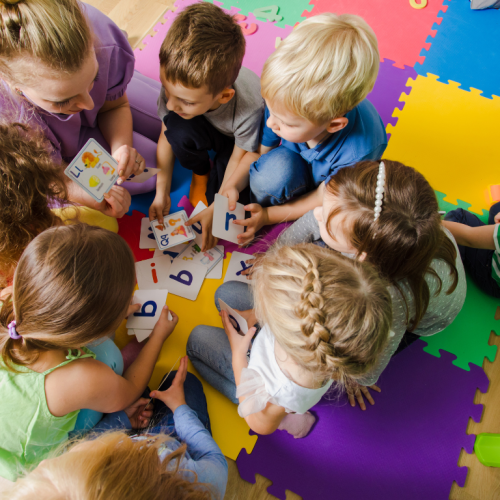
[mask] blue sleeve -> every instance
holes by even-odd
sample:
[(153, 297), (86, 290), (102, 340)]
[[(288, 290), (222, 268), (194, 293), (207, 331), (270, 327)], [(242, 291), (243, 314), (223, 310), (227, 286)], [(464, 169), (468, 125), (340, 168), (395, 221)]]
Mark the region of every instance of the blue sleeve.
[(195, 412), (188, 405), (183, 405), (178, 407), (174, 413), (175, 430), (179, 439), (187, 444), (187, 450), (190, 457), (191, 458), (182, 463), (183, 468), (196, 472), (199, 482), (213, 485), (220, 495), (220, 499), (224, 498), (228, 475), (228, 468), (226, 460), (220, 449), (208, 431), (199, 420)]
[(262, 123), (261, 121), (260, 143), (265, 146), (270, 147), (274, 147), (279, 146), (281, 142), (281, 138), (272, 131), (267, 125), (267, 121), (269, 117), (269, 110), (266, 105)]

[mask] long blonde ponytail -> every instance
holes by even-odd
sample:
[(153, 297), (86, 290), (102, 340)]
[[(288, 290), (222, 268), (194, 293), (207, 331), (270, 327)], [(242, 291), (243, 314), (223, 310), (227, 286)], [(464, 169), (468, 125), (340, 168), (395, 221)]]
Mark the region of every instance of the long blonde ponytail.
[(12, 84), (25, 83), (25, 79), (30, 77), (30, 60), (39, 60), (51, 69), (68, 73), (73, 73), (79, 69), (93, 45), (93, 36), (87, 20), (76, 0), (0, 0), (0, 77)]

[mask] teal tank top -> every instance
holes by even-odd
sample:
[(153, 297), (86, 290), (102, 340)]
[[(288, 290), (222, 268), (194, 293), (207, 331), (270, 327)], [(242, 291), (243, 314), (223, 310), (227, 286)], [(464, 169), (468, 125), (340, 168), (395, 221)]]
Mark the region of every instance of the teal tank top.
[(45, 392), (45, 376), (52, 372), (56, 369), (70, 363), (76, 359), (95, 358), (95, 354), (85, 347), (80, 350), (71, 352), (66, 357), (66, 361), (40, 374), (23, 366), (14, 366), (20, 373), (13, 372), (7, 369), (4, 363), (0, 358), (0, 398), (2, 402), (0, 406), (0, 476), (12, 481), (16, 480), (25, 469), (31, 469), (47, 457), (51, 451), (68, 438), (68, 433), (73, 430), (79, 411), (75, 411), (61, 417), (56, 417), (51, 414), (48, 408)]

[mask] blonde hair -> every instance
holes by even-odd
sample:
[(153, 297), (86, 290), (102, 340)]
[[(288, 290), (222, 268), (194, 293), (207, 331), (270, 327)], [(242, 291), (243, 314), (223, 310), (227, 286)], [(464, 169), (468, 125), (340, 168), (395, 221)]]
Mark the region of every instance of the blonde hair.
[[(28, 246), (21, 257), (15, 273), (12, 297), (6, 299), (0, 311), (0, 350), (3, 361), (8, 368), (15, 370), (13, 364), (27, 366), (34, 362), (41, 351), (77, 349), (109, 334), (118, 327), (126, 312), (135, 284), (134, 258), (128, 246), (120, 236), (104, 229), (83, 224), (68, 226), (52, 227), (37, 236)], [(17, 332), (23, 336), (22, 343), (9, 337), (8, 324), (15, 319)]]
[(162, 462), (158, 457), (166, 443), (173, 438), (163, 435), (158, 435), (152, 438), (134, 441), (123, 432), (111, 432), (100, 436), (91, 441), (92, 446), (83, 446), (79, 449), (74, 447), (90, 440), (76, 441), (70, 450), (55, 458), (46, 460), (28, 475), (18, 480), (11, 489), (0, 494), (0, 498), (12, 500), (26, 500), (36, 498), (40, 500), (64, 500), (68, 499), (89, 500), (197, 500), (209, 500), (213, 498), (207, 485), (196, 483), (196, 474), (192, 471), (192, 478), (186, 475), (187, 471), (183, 470), (181, 475), (179, 466), (186, 450), (186, 445), (180, 447), (168, 455)]
[(361, 378), (375, 365), (387, 341), (392, 320), (392, 306), (387, 284), (381, 280), (373, 266), (343, 256), (328, 249), (311, 244), (303, 244), (292, 247), (275, 247), (265, 255), (261, 263), (254, 272), (254, 301), (258, 320), (261, 325), (267, 324), (282, 348), (302, 368), (315, 374), (323, 380), (335, 379), (342, 384)]
[(52, 70), (71, 74), (80, 69), (94, 43), (93, 36), (87, 20), (81, 9), (77, 0), (0, 0), (0, 76), (11, 84), (28, 83), (33, 77), (32, 63), (33, 59), (40, 61)]
[(346, 14), (340, 16), (330, 13), (325, 13), (308, 19), (295, 28), (265, 63), (261, 78), (261, 92), (263, 97), (271, 103), (278, 103), (297, 115), (317, 124), (322, 124), (332, 119), (341, 117), (360, 103), (372, 89), (377, 77), (380, 58), (375, 34), (366, 22), (358, 16)]
[(25, 125), (18, 123), (0, 123), (0, 232), (2, 236), (0, 240), (0, 287), (5, 286), (12, 277), (19, 258), (26, 247), (39, 233), (48, 228), (63, 223), (50, 208), (50, 204), (56, 202), (67, 204), (68, 195), (60, 164), (55, 163), (49, 152), (50, 143), (43, 134)]
[(168, 32), (162, 44), (159, 55), (161, 68), (167, 80), (174, 84), (179, 83), (188, 88), (199, 88), (205, 85), (214, 96), (233, 85), (240, 71), (245, 51), (246, 42), (240, 27), (235, 21), (233, 17), (227, 14), (220, 8), (210, 3), (201, 2), (187, 7), (179, 13)]

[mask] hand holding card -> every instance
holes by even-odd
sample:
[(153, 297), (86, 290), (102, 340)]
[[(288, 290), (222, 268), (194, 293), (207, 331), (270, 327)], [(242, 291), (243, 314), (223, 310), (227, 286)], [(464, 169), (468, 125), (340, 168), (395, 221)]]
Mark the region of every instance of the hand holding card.
[(228, 198), (215, 193), (212, 235), (217, 237), (237, 244), (239, 243), (237, 236), (245, 231), (244, 227), (233, 223), (234, 220), (245, 220), (245, 210), (243, 205), (237, 202), (235, 211), (229, 211)]
[(228, 315), (229, 320), (237, 332), (239, 334), (243, 336), (248, 332), (248, 325), (246, 320), (238, 313), (229, 306), (221, 299), (219, 297), (219, 303), (220, 309), (226, 311)]
[(170, 215), (164, 219), (164, 224), (161, 224), (156, 220), (151, 221), (151, 226), (159, 249), (164, 250), (171, 247), (179, 245), (181, 243), (192, 240), (196, 237), (191, 226), (186, 226), (187, 217), (186, 212), (183, 210)]

